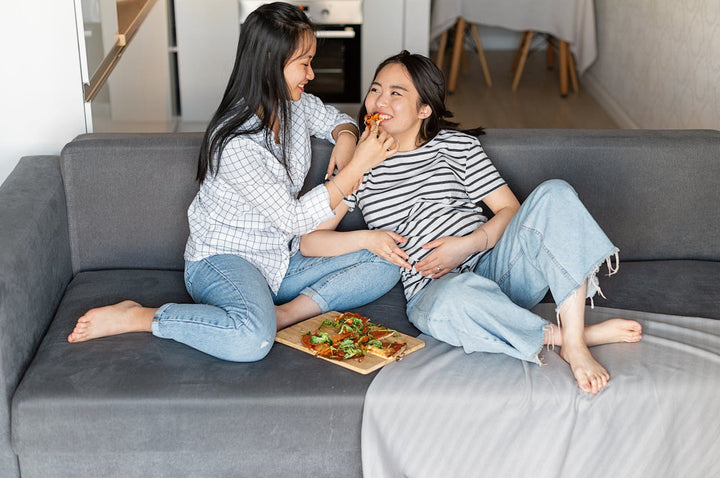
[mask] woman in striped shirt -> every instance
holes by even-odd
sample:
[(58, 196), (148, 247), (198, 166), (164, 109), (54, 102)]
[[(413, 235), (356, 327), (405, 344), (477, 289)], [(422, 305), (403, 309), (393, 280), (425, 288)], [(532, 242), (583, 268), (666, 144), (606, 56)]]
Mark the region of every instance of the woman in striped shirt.
[[(346, 208), (360, 207), (371, 231), (346, 232), (317, 231), (301, 238), (301, 251), (306, 255), (343, 254), (358, 247), (351, 234), (366, 244), (374, 237), (373, 251), (401, 266), (409, 319), (424, 333), (469, 351), (504, 353), (520, 359), (540, 363), (539, 353), (545, 344), (562, 345), (561, 356), (568, 362), (581, 390), (596, 393), (606, 385), (610, 377), (606, 369), (593, 358), (587, 346), (620, 341), (635, 342), (641, 339), (640, 323), (617, 318), (585, 328), (584, 305), (599, 290), (596, 274), (605, 261), (612, 274), (612, 257), (617, 261), (617, 250), (580, 202), (575, 192), (565, 181), (553, 180), (541, 184), (521, 206), (484, 151), (477, 137), (481, 130), (457, 131), (444, 104), (445, 91), (443, 75), (428, 58), (403, 52), (381, 63), (359, 114), (380, 113), (382, 120), (381, 130), (398, 140), (398, 152), (366, 173), (357, 191), (346, 199)], [(528, 310), (540, 302), (549, 289), (556, 301), (559, 326), (553, 325)], [(481, 200), (494, 215), (488, 219), (479, 205)], [(390, 236), (388, 230), (401, 237)]]

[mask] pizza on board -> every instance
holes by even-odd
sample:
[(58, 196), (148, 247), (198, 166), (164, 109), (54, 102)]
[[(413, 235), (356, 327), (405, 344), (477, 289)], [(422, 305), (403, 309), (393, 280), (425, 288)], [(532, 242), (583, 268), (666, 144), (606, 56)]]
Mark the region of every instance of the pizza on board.
[(375, 355), (382, 358), (401, 357), (406, 347), (405, 343), (398, 340), (399, 332), (371, 322), (369, 318), (354, 313), (346, 312), (333, 319), (324, 320), (316, 331), (304, 333), (301, 338), (301, 343), (316, 356), (338, 360), (344, 360), (354, 358), (361, 358), (368, 354)]

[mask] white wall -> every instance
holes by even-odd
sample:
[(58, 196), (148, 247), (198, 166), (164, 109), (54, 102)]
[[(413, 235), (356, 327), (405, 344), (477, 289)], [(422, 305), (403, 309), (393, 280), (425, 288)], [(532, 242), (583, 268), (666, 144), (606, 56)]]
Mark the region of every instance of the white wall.
[(595, 0), (598, 31), (598, 59), (583, 79), (586, 86), (622, 127), (657, 128), (701, 128), (720, 129), (720, 0)]
[(0, 183), (6, 178), (23, 155), (48, 154), (58, 154), (64, 144), (78, 134), (85, 132), (85, 113), (83, 104), (81, 76), (73, 0), (24, 0), (3, 3), (0, 23)]

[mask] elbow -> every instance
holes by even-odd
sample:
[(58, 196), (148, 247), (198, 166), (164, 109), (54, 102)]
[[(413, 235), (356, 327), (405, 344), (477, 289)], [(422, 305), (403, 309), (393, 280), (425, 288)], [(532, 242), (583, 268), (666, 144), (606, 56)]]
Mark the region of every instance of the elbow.
[(299, 250), (302, 255), (306, 257), (312, 257), (316, 254), (313, 254), (313, 249), (311, 246), (312, 241), (307, 238), (308, 234), (309, 235), (313, 233), (309, 233), (301, 236), (299, 242)]
[(307, 252), (308, 247), (306, 237), (305, 235), (304, 235), (300, 237), (299, 244), (299, 250), (300, 252), (303, 256), (307, 256), (308, 250)]

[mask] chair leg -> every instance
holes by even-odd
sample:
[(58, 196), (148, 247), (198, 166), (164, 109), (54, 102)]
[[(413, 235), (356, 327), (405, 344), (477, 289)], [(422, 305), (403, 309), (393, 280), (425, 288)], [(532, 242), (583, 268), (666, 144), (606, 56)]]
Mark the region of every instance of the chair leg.
[(438, 55), (436, 60), (436, 64), (439, 69), (442, 70), (444, 61), (445, 52), (447, 45), (448, 29), (441, 34)]
[(571, 83), (574, 91), (576, 94), (579, 90), (578, 80), (577, 76), (576, 67), (572, 52), (568, 49), (568, 67), (570, 75)]
[(456, 32), (451, 64), (451, 69), (448, 84), (448, 92), (452, 93), (455, 91), (463, 46), (464, 32), (465, 32), (466, 22), (463, 17), (459, 17), (456, 26)]
[(517, 49), (510, 69), (511, 73), (515, 73), (517, 69), (520, 57), (521, 57), (523, 49), (524, 49), (527, 31), (525, 31), (522, 36), (520, 44)]
[(519, 82), (521, 76), (523, 71), (534, 33), (533, 31), (526, 31), (523, 36), (522, 47), (522, 51), (520, 57), (518, 61), (517, 68), (513, 82), (512, 86), (512, 90), (514, 93), (517, 89)]
[(568, 93), (568, 45), (566, 41), (560, 40), (559, 43), (559, 65), (560, 87), (560, 92), (562, 97), (566, 97)]
[(479, 34), (476, 25), (472, 23), (471, 27), (476, 46), (483, 71), (484, 76), (486, 83), (488, 87), (492, 86), (492, 79), (489, 70), (484, 52)]
[(552, 36), (548, 34), (547, 39), (546, 65), (548, 70), (552, 70), (555, 65), (555, 55), (554, 40)]

